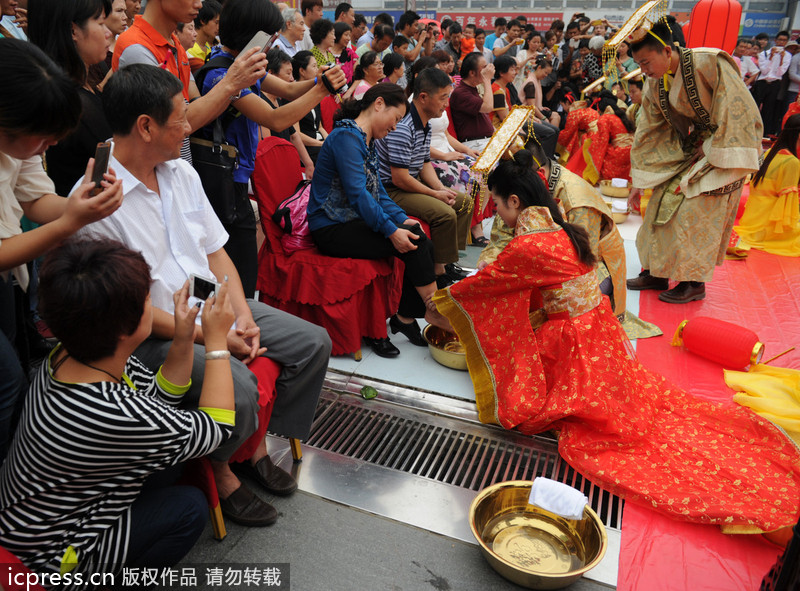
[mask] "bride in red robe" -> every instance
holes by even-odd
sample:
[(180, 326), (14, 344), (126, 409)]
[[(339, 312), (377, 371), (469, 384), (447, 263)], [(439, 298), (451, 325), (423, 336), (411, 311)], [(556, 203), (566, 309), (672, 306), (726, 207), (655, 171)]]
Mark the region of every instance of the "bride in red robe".
[[(682, 519), (720, 525), (730, 533), (768, 532), (796, 523), (800, 512), (800, 452), (783, 432), (745, 407), (707, 402), (680, 390), (636, 361), (623, 329), (599, 291), (585, 230), (565, 222), (538, 175), (531, 171), (532, 155), (523, 149), (510, 161), (502, 162), (487, 181), (502, 221), (515, 229), (515, 237), (492, 265), (433, 296), (439, 310), (448, 318), (464, 345), (481, 421), (532, 434), (554, 429), (559, 433), (559, 453), (578, 472), (614, 494)], [(528, 313), (543, 307), (544, 313)], [(542, 324), (533, 318), (546, 317)]]

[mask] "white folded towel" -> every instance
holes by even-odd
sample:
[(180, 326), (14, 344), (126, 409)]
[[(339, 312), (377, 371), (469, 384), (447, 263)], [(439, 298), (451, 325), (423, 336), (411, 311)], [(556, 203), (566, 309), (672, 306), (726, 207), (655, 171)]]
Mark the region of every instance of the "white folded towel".
[(615, 198), (611, 200), (612, 206), (611, 208), (613, 213), (627, 213), (628, 209), (628, 203), (627, 198)]
[(533, 482), (529, 499), (529, 503), (566, 518), (570, 519), (579, 520), (583, 518), (584, 507), (588, 504), (588, 498), (581, 492), (566, 484), (547, 478), (537, 477)]
[(611, 182), (611, 186), (617, 188), (627, 188), (628, 184), (628, 180), (621, 178), (612, 178)]

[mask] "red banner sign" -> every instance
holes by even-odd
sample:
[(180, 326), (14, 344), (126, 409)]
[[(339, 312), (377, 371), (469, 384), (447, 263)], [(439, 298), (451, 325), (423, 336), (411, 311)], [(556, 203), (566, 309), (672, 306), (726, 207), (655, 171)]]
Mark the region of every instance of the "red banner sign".
[(526, 12), (515, 12), (511, 13), (501, 12), (451, 12), (444, 10), (438, 12), (437, 17), (440, 22), (447, 18), (455, 21), (462, 25), (471, 24), (475, 24), (480, 28), (486, 30), (487, 34), (493, 32), (495, 18), (503, 17), (509, 20), (520, 15), (527, 17), (527, 23), (535, 26), (538, 31), (548, 31), (554, 19), (563, 19), (563, 12), (549, 12), (545, 13), (541, 12), (534, 13)]

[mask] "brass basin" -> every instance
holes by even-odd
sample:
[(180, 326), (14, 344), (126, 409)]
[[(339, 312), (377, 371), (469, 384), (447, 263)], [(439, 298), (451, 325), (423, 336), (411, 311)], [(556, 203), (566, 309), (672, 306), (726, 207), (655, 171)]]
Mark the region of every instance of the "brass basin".
[(599, 563), (606, 552), (608, 540), (604, 526), (594, 511), (587, 505), (582, 519), (578, 521), (564, 518), (528, 503), (532, 481), (509, 481), (495, 484), (481, 491), (471, 505), (469, 515), (471, 529), (490, 565), (506, 579), (530, 589), (559, 589), (570, 585)]
[[(433, 325), (427, 325), (423, 330), (422, 334), (428, 344), (429, 349), (434, 360), (447, 367), (458, 370), (467, 371), (466, 355), (456, 335)], [(455, 346), (460, 348), (460, 351), (446, 350), (445, 347), (451, 348)]]

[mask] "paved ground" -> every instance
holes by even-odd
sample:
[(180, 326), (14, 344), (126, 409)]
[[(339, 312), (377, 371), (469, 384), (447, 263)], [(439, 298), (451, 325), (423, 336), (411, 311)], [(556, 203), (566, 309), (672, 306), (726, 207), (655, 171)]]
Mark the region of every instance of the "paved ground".
[[(290, 587), (293, 591), (342, 591), (365, 590), (388, 591), (498, 591), (522, 589), (494, 572), (475, 546), (382, 518), (299, 491), (289, 498), (266, 498), (277, 507), (280, 517), (276, 524), (266, 528), (244, 528), (228, 522), (228, 536), (222, 543), (214, 540), (209, 527), (183, 564), (224, 566), (233, 563), (263, 567), (265, 563), (289, 563)], [(601, 591), (609, 588), (584, 579), (569, 587), (570, 591)], [(217, 589), (221, 587), (206, 586), (202, 589)], [(263, 585), (253, 589), (269, 589)]]

